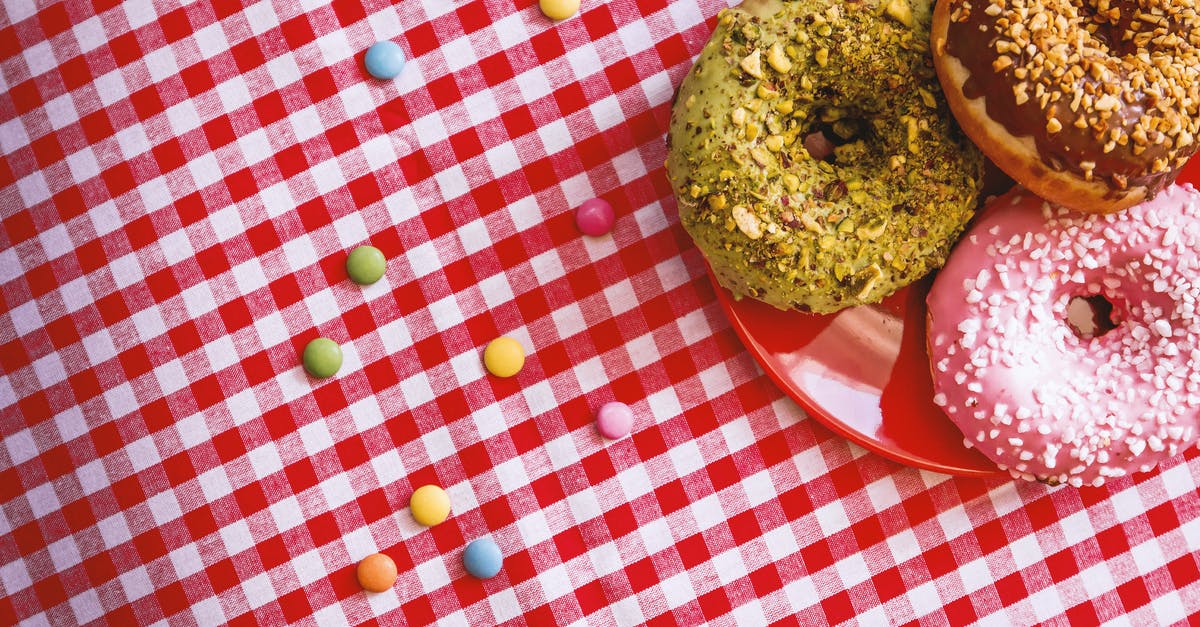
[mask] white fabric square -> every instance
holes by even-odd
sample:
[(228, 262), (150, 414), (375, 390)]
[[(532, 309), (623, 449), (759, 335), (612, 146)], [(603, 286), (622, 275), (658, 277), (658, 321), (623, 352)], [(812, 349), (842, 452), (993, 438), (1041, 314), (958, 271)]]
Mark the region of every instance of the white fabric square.
[(76, 478), (79, 482), (84, 496), (90, 495), (111, 484), (103, 464), (100, 460), (93, 460), (76, 469), (75, 474)]
[(192, 603), (191, 608), (191, 613), (199, 625), (216, 625), (226, 623), (227, 619), (220, 602), (216, 597), (209, 597), (197, 602)]
[(366, 140), (359, 148), (372, 171), (376, 171), (392, 166), (396, 163), (398, 156), (393, 146), (392, 141), (387, 135), (382, 135)]
[[(181, 136), (200, 127), (201, 120), (192, 100), (184, 100), (169, 108), (165, 112), (174, 135)], [(196, 169), (189, 164), (194, 176)], [(211, 154), (207, 152), (209, 161), (211, 161)], [(214, 161), (205, 165), (216, 165)]]
[(35, 171), (17, 181), (17, 185), (18, 191), (26, 208), (32, 208), (50, 198), (50, 192), (45, 179), (40, 171)]
[(434, 556), (434, 558), (415, 564), (414, 569), (423, 590), (436, 590), (446, 585), (450, 582), (449, 574), (446, 570), (442, 556)]
[(446, 126), (441, 117), (440, 113), (435, 112), (412, 121), (411, 125), (411, 129), (422, 147), (429, 147), (447, 139), (448, 137)]
[(134, 411), (138, 408), (138, 403), (131, 385), (126, 381), (114, 387), (109, 389), (104, 392), (104, 399), (109, 409), (111, 416), (115, 418), (122, 417)]
[(168, 556), (170, 560), (178, 578), (182, 579), (201, 571), (206, 567), (195, 543), (188, 543), (170, 552)]
[(333, 446), (334, 442), (324, 420), (317, 420), (299, 428), (297, 432), (303, 443), (305, 452), (310, 456), (314, 455)]
[(278, 597), (271, 583), (270, 576), (266, 573), (261, 573), (243, 582), (241, 586), (245, 594), (246, 599), (250, 608), (257, 608)]
[(179, 74), (179, 69), (173, 50), (169, 47), (162, 47), (147, 52), (143, 59), (152, 81), (155, 83), (159, 83), (168, 78)]
[(106, 547), (112, 549), (117, 547), (129, 541), (132, 537), (123, 512), (119, 512), (102, 520), (98, 521), (97, 528), (100, 533)]
[(314, 549), (293, 558), (290, 563), (296, 574), (298, 582), (302, 586), (306, 586), (327, 576), (330, 570), (324, 563), (319, 550)]
[(553, 90), (549, 80), (542, 66), (538, 65), (518, 75), (514, 79), (521, 93), (523, 102), (531, 105), (540, 99), (549, 95)]
[(283, 469), (283, 463), (278, 451), (277, 446), (274, 442), (269, 442), (248, 452), (247, 456), (257, 478), (261, 480)]
[(54, 565), (58, 572), (63, 572), (81, 562), (82, 560), (79, 549), (73, 536), (67, 536), (48, 545), (47, 550)]
[(354, 500), (356, 496), (355, 489), (351, 484), (349, 476), (344, 473), (339, 473), (320, 483), (319, 487), (326, 500), (326, 503), (331, 510), (338, 508)]
[(227, 555), (232, 556), (236, 555), (248, 549), (255, 544), (254, 539), (248, 526), (245, 520), (239, 519), (219, 529), (218, 531), (226, 550)]
[[(72, 33), (79, 46), (81, 53), (86, 53), (108, 43), (108, 38), (101, 20), (98, 16), (93, 16), (73, 26)], [(24, 4), (25, 2), (17, 2), (8, 4)], [(9, 12), (11, 17), (12, 10), (10, 7)], [(26, 3), (32, 5), (32, 1)]]
[(69, 599), (69, 604), (77, 622), (82, 625), (90, 623), (99, 619), (103, 616), (103, 610), (95, 589), (86, 589), (79, 594)]
[(422, 372), (400, 382), (401, 389), (406, 405), (409, 409), (414, 409), (433, 400), (435, 396), (425, 373)]
[[(148, 498), (147, 503), (156, 522), (159, 526), (164, 525), (169, 522), (180, 518), (183, 514), (180, 504), (173, 490), (168, 489)], [(157, 456), (157, 449), (153, 455)]]
[(547, 155), (553, 155), (564, 150), (571, 147), (575, 142), (568, 127), (562, 119), (557, 119), (538, 128), (537, 132), (543, 144)]
[(820, 527), (824, 537), (828, 537), (849, 527), (850, 523), (841, 501), (835, 500), (815, 510), (814, 514)]
[(43, 389), (48, 388), (66, 379), (67, 375), (62, 362), (57, 352), (51, 352), (33, 362), (33, 369), (37, 378)]
[(283, 54), (273, 59), (268, 60), (266, 64), (267, 74), (277, 89), (281, 89), (302, 79), (303, 74), (297, 64), (292, 54)]
[(100, 167), (92, 148), (86, 147), (66, 157), (67, 163), (73, 178), (76, 183), (86, 182), (100, 173)]
[(444, 57), (450, 72), (457, 72), (475, 63), (478, 57), (471, 44), (469, 36), (462, 36), (446, 42), (442, 43), (439, 50), (440, 55)]
[(162, 460), (158, 449), (153, 440), (152, 436), (148, 435), (125, 445), (124, 450), (134, 471), (139, 473), (147, 468), (160, 464)]
[(22, 55), (28, 68), (31, 77), (37, 77), (55, 68), (59, 62), (56, 58), (53, 48), (48, 40), (43, 40), (27, 47), (22, 51)]
[(229, 49), (230, 43), (226, 37), (222, 25), (218, 22), (207, 26), (193, 33), (191, 38), (196, 44), (200, 52), (203, 59), (209, 59)]
[(208, 503), (214, 503), (220, 499), (231, 494), (233, 490), (232, 486), (226, 473), (222, 465), (200, 474), (197, 480), (204, 494), (205, 498)]
[[(4, 250), (0, 251), (0, 284), (6, 283), (22, 275), (23, 269), (15, 248), (7, 248)], [(0, 129), (0, 134), (2, 134), (2, 129)]]
[(93, 84), (95, 87), (101, 103), (105, 108), (118, 101), (128, 98), (130, 90), (126, 84), (120, 69), (116, 69), (95, 78)]
[(37, 14), (37, 4), (32, 0), (25, 0), (6, 3), (5, 8), (6, 16), (9, 24), (15, 25)]
[(521, 169), (523, 165), (520, 157), (513, 143), (507, 141), (499, 144), (489, 149), (484, 153), (494, 177), (498, 178)]
[(122, 3), (130, 29), (135, 30), (156, 20), (157, 14), (153, 5), (149, 0), (133, 0)]
[(455, 165), (451, 167), (435, 173), (434, 176), (444, 201), (449, 201), (464, 195), (468, 193), (470, 188), (469, 184), (460, 165)]
[(12, 118), (0, 124), (0, 153), (5, 155), (10, 154), (21, 148), (29, 145), (30, 141), (21, 118)]
[(540, 285), (547, 285), (555, 280), (565, 275), (565, 271), (558, 250), (550, 250), (536, 256), (530, 260), (530, 266)]
[(131, 159), (150, 150), (150, 143), (143, 126), (139, 124), (135, 124), (122, 129), (115, 133), (115, 137), (121, 149), (122, 155), (127, 159)]
[(25, 462), (38, 456), (40, 452), (37, 444), (34, 439), (31, 430), (27, 428), (16, 432), (4, 439), (4, 444), (8, 451), (12, 468)]
[(216, 183), (222, 179), (223, 173), (219, 164), (214, 154), (210, 153), (204, 153), (189, 161), (188, 168), (198, 189), (204, 189)]
[(15, 307), (10, 311), (9, 316), (12, 322), (18, 337), (22, 337), (45, 327), (45, 323), (40, 313), (36, 300), (29, 300)]
[(124, 289), (136, 283), (142, 282), (145, 278), (140, 264), (137, 258), (137, 253), (131, 253), (114, 260), (110, 261), (108, 268), (112, 276), (115, 283), (119, 289)]
[(152, 306), (132, 314), (131, 319), (135, 327), (142, 342), (147, 342), (166, 333), (166, 324), (161, 315), (158, 307)]
[(496, 118), (500, 116), (500, 111), (493, 93), (490, 89), (484, 89), (467, 96), (463, 99), (463, 105), (471, 122), (477, 125)]

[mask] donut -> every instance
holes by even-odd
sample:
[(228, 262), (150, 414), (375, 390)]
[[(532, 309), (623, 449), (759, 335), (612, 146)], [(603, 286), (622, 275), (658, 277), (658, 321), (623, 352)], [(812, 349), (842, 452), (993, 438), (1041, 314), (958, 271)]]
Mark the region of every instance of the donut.
[[(1105, 479), (1147, 469), (1195, 443), (1200, 411), (1200, 194), (1191, 185), (1173, 185), (1160, 192), (1155, 199), (1115, 214), (1081, 214), (1051, 205), (1020, 187), (988, 205), (936, 277), (928, 297), (927, 339), (934, 380), (935, 401), (963, 432), (967, 442), (1016, 477), (1055, 484), (1100, 485)], [(1111, 331), (1091, 336), (1078, 332), (1066, 322), (1068, 308), (1080, 298), (1111, 303)]]
[(990, 159), (1022, 185), (1051, 202), (1083, 212), (1110, 213), (1147, 200), (1174, 181), (1179, 170), (1196, 150), (1200, 125), (1200, 18), (1194, 0), (939, 0), (934, 13), (932, 32), (934, 62), (952, 112), (965, 131)]
[(983, 157), (956, 126), (940, 93), (927, 45), (931, 6), (900, 0), (876, 1), (801, 0), (751, 2), (720, 12), (717, 27), (678, 91), (670, 121), (666, 170), (677, 200), (681, 223), (703, 253), (719, 283), (739, 298), (749, 296), (781, 308), (824, 313), (879, 300), (940, 266), (976, 207)]

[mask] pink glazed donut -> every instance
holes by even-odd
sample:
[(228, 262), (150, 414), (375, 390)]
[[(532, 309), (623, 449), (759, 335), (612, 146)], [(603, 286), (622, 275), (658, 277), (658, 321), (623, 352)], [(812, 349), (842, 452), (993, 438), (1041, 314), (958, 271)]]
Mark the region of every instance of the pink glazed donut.
[[(974, 446), (1015, 477), (1054, 484), (1101, 485), (1106, 478), (1147, 470), (1196, 441), (1200, 392), (1200, 194), (1190, 185), (1175, 185), (1152, 200), (1113, 215), (1081, 215), (1053, 207), (1020, 187), (993, 201), (951, 255), (928, 295), (928, 338), (936, 401), (963, 432), (967, 446)], [(1096, 337), (1081, 336), (1066, 322), (1068, 305), (1073, 298), (1099, 295), (1112, 304), (1113, 329)]]

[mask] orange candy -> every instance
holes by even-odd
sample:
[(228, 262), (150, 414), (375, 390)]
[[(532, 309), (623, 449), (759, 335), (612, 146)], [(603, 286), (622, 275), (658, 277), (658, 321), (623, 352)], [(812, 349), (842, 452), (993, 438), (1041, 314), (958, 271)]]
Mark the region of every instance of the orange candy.
[(398, 571), (395, 563), (389, 556), (379, 553), (368, 556), (358, 563), (356, 574), (358, 581), (364, 590), (371, 592), (382, 592), (391, 588), (397, 579)]

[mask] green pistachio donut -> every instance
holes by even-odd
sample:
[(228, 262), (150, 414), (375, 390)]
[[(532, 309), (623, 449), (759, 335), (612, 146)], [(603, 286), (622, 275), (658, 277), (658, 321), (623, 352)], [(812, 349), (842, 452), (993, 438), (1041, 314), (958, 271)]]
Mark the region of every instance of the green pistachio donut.
[(796, 0), (750, 0), (740, 7), (722, 11), (715, 31), (679, 90), (671, 117), (667, 171), (677, 197), (681, 221), (707, 259), (720, 283), (739, 297), (748, 295), (780, 308), (824, 313), (879, 300), (942, 265), (950, 248), (972, 215), (981, 186), (983, 157), (958, 129), (944, 102), (932, 64), (928, 43), (931, 8), (928, 0)]

